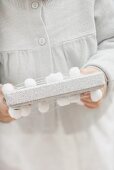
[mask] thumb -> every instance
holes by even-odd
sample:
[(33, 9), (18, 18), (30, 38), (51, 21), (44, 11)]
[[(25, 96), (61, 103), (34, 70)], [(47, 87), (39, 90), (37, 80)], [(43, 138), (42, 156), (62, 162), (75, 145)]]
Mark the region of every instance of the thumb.
[(82, 74), (90, 74), (100, 71), (95, 67), (94, 67), (90, 66), (92, 67), (81, 68), (80, 71)]

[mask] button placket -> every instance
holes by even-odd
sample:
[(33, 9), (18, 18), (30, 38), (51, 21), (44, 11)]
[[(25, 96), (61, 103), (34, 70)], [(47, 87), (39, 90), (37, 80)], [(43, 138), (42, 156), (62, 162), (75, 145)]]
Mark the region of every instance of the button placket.
[[(37, 34), (36, 26), (35, 29), (34, 29), (36, 33), (35, 35), (34, 33), (34, 38), (36, 46), (37, 49), (39, 45), (40, 46), (47, 46), (48, 48), (48, 42), (49, 44), (48, 40), (48, 36), (47, 31), (45, 27), (45, 24), (43, 20), (42, 13), (43, 11), (42, 10), (43, 6), (42, 1), (38, 0), (40, 1), (36, 0), (36, 1), (34, 0), (31, 2), (32, 8), (38, 8), (38, 10), (33, 11), (32, 9), (33, 21), (33, 25), (39, 26), (38, 27), (39, 29)], [(39, 9), (38, 7), (39, 5)]]

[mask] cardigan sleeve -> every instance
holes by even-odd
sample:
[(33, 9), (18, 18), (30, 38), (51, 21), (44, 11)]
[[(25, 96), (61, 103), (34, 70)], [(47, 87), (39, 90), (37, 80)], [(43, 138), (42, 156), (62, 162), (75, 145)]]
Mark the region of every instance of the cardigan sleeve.
[(98, 67), (105, 72), (106, 75), (108, 80), (109, 90), (113, 89), (114, 85), (114, 48), (114, 0), (95, 0), (95, 6), (94, 10), (95, 17), (94, 15), (95, 20), (96, 32), (98, 48), (97, 53), (93, 56), (91, 56), (87, 63), (86, 63), (84, 67), (91, 66), (96, 66)]

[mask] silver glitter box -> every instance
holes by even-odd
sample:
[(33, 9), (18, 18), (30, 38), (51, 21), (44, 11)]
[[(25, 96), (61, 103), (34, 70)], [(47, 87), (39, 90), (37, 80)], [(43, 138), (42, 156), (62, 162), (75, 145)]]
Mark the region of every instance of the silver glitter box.
[(94, 90), (98, 89), (104, 85), (105, 83), (104, 75), (102, 72), (98, 72), (100, 73), (96, 73), (87, 75), (80, 76), (79, 78), (67, 78), (61, 82), (57, 83), (45, 84), (38, 85), (34, 87), (18, 89), (14, 92), (10, 94), (6, 94), (5, 97), (8, 106), (13, 107), (18, 107), (20, 106), (29, 104), (33, 102), (48, 100), (53, 100), (58, 98), (64, 96), (75, 94), (80, 94), (80, 93)]

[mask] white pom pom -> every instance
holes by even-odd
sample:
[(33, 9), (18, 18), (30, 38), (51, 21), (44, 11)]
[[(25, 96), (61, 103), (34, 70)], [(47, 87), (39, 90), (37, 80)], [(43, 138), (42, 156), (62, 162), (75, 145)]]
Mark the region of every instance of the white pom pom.
[(29, 116), (31, 112), (31, 107), (33, 106), (30, 105), (26, 105), (28, 106), (23, 106), (21, 109), (21, 116), (25, 117)]
[(12, 108), (10, 106), (9, 110), (9, 114), (12, 118), (16, 119), (20, 119), (22, 117), (21, 114), (21, 110), (19, 109), (20, 110)]
[(65, 97), (57, 99), (57, 104), (60, 106), (66, 106), (70, 104), (69, 98)]
[(15, 88), (12, 84), (8, 83), (6, 85), (5, 83), (2, 87), (2, 92), (5, 94), (9, 94), (15, 91)]
[(91, 93), (91, 100), (94, 102), (98, 102), (101, 98), (102, 100), (103, 95), (101, 90), (97, 90), (92, 92)]
[(37, 84), (35, 80), (31, 78), (27, 79), (24, 81), (25, 88), (26, 86), (27, 88), (36, 86)]
[(48, 76), (46, 78), (46, 83), (50, 84), (51, 83), (59, 82), (63, 81), (63, 77), (62, 73), (58, 72), (59, 73), (52, 73)]
[(41, 113), (45, 113), (49, 111), (49, 103), (45, 101), (41, 102), (38, 103), (38, 108)]
[(59, 73), (56, 73), (56, 78), (58, 79), (55, 79), (59, 82), (63, 81), (64, 78), (62, 73), (61, 72), (57, 72)]
[(80, 76), (81, 75), (80, 70), (78, 67), (73, 67), (69, 70), (69, 74), (71, 78), (75, 78)]
[(69, 99), (70, 103), (75, 103), (79, 105), (82, 105), (83, 107), (84, 103), (80, 100), (80, 95), (72, 95), (74, 96), (70, 96)]

